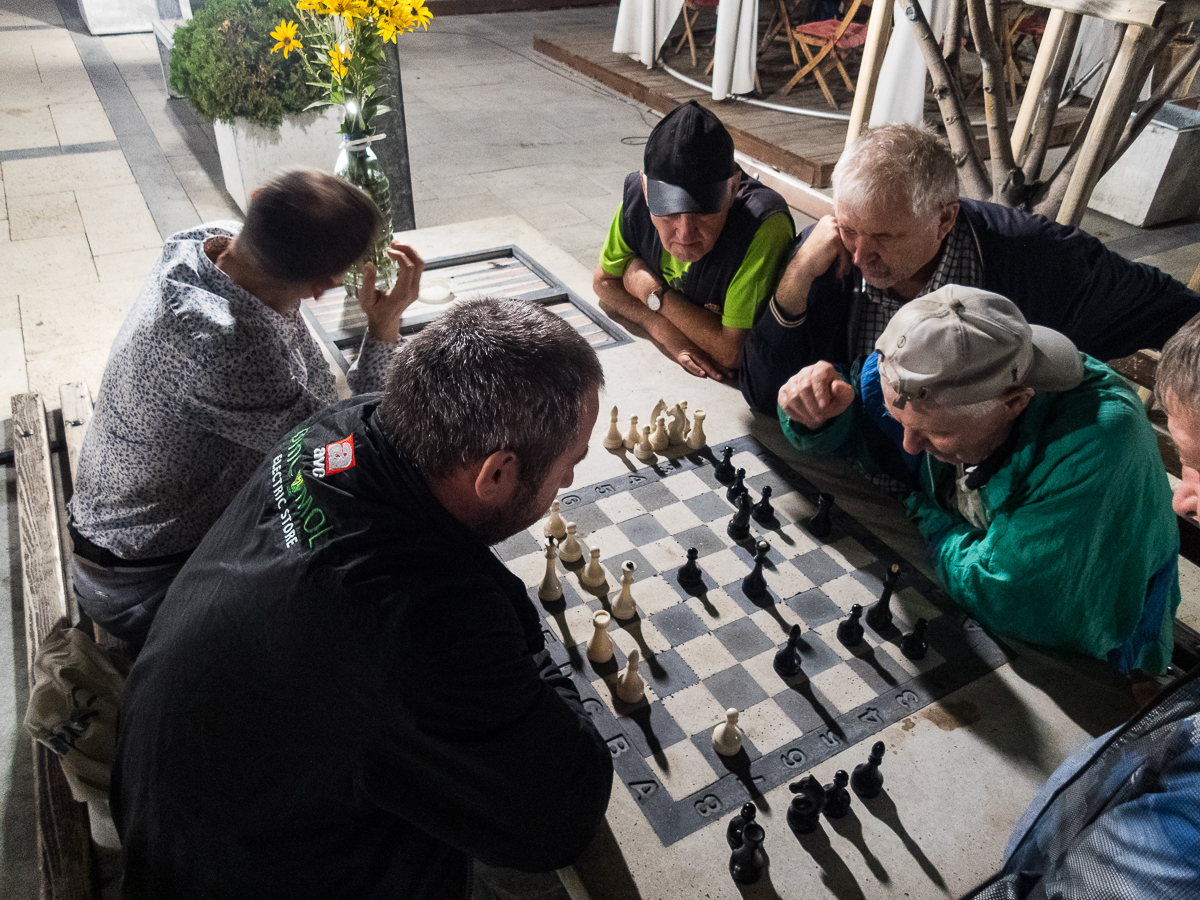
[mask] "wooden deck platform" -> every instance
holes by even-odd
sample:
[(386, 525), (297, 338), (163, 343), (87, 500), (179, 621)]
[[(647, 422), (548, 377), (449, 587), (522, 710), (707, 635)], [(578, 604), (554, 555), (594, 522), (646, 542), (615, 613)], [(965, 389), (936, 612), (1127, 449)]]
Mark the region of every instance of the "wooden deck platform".
[[(664, 114), (693, 98), (715, 111), (729, 129), (737, 149), (816, 188), (828, 188), (833, 168), (845, 145), (848, 123), (769, 109), (736, 100), (713, 101), (710, 93), (679, 80), (661, 68), (649, 69), (629, 56), (612, 52), (613, 32), (610, 24), (594, 24), (570, 32), (534, 37), (534, 49)], [(826, 80), (841, 109), (832, 111), (811, 79), (806, 79), (785, 98), (778, 93), (792, 73), (787, 44), (777, 41), (759, 57), (760, 94), (754, 97), (773, 104), (848, 114), (853, 98), (834, 72)], [(665, 43), (662, 58), (669, 66), (695, 81), (711, 84), (711, 78), (703, 73), (711, 57), (707, 36), (697, 35), (697, 66), (693, 68), (686, 44), (679, 53), (673, 51), (682, 27), (678, 22), (672, 37)], [(1061, 112), (1052, 137), (1053, 145), (1069, 142), (1085, 110), (1069, 108)], [(926, 94), (926, 122), (940, 129), (941, 121), (936, 102)], [(767, 25), (768, 4), (761, 4), (760, 36)], [(968, 109), (973, 121), (983, 121), (981, 104)], [(983, 126), (976, 129), (986, 156), (986, 135)], [(1015, 104), (1008, 112), (1015, 118)]]

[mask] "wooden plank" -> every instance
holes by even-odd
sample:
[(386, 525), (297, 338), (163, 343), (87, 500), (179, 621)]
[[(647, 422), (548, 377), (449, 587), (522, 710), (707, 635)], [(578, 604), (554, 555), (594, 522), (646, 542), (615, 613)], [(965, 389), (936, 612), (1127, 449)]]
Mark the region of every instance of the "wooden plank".
[[(12, 396), (14, 443), (26, 628), (27, 664), (32, 685), (32, 663), (49, 630), (68, 613), (62, 575), (62, 559), (44, 406), (38, 394), (21, 394)], [(56, 756), (41, 744), (34, 741), (34, 772), (41, 897), (47, 900), (74, 900), (94, 897), (91, 875), (91, 837), (86, 807), (74, 801)]]
[(1051, 9), (1059, 9), (1069, 13), (1082, 14), (1117, 22), (1148, 27), (1165, 27), (1200, 19), (1200, 0), (1026, 0), (1028, 5)]
[(71, 477), (73, 483), (77, 473), (79, 457), (84, 437), (93, 412), (93, 404), (89, 388), (85, 382), (71, 382), (60, 387), (60, 397), (64, 427), (64, 440), (67, 450)]

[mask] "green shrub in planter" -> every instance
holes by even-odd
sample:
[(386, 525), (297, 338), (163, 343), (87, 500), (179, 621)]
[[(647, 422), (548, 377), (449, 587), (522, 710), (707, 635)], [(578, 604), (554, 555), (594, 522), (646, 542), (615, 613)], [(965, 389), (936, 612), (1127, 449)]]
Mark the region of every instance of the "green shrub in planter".
[(315, 88), (310, 87), (299, 53), (289, 60), (282, 54), (269, 53), (276, 41), (270, 35), (281, 19), (296, 18), (292, 0), (208, 0), (192, 20), (175, 31), (170, 70), (172, 89), (187, 98), (198, 112), (207, 118), (231, 122), (238, 116), (263, 127), (278, 128), (285, 114), (299, 113), (320, 97)]

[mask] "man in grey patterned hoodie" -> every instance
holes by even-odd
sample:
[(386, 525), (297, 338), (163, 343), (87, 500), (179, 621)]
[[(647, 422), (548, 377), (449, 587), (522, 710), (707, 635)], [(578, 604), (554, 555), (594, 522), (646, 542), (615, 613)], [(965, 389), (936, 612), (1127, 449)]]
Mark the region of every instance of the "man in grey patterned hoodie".
[[(338, 285), (349, 266), (363, 255), (383, 219), (362, 191), (321, 172), (297, 170), (281, 174), (254, 194), (243, 227), (230, 221), (203, 225), (170, 237), (113, 344), (83, 448), (70, 511), (75, 591), (83, 611), (112, 634), (139, 648), (157, 607), (184, 562), (272, 446), (289, 430), (337, 399), (334, 376), (299, 314), (300, 302)], [(394, 243), (389, 253), (400, 269), (395, 287), (378, 293), (369, 263), (359, 301), (369, 321), (360, 356), (347, 376), (354, 393), (382, 390), (403, 311), (416, 299), (423, 262), (412, 248)]]

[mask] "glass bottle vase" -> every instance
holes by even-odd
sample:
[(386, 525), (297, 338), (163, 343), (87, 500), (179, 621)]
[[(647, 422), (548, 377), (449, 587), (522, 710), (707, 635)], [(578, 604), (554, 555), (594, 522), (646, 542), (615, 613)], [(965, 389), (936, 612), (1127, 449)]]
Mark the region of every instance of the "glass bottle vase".
[[(357, 298), (362, 281), (363, 262), (372, 262), (376, 269), (376, 288), (381, 291), (387, 290), (394, 284), (396, 276), (396, 265), (387, 255), (386, 251), (391, 242), (392, 226), (389, 180), (379, 160), (369, 145), (357, 147), (349, 146), (345, 140), (338, 155), (334, 170), (334, 175), (364, 190), (373, 200), (383, 217), (383, 225), (373, 240), (363, 260), (353, 265), (347, 273), (344, 282), (347, 295)], [(360, 139), (366, 135), (352, 134), (347, 136), (348, 141)]]

